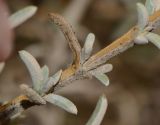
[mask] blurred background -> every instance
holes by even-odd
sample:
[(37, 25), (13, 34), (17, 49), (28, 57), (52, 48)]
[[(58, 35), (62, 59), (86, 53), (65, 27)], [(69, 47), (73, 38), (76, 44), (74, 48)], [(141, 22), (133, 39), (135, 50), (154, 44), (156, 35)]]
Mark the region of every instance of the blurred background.
[[(42, 66), (45, 64), (49, 67), (51, 75), (60, 69), (64, 69), (71, 63), (72, 57), (71, 52), (59, 28), (52, 24), (48, 17), (48, 13), (55, 12), (64, 16), (72, 25), (81, 44), (83, 45), (86, 37), (89, 32), (93, 32), (96, 36), (96, 40), (93, 54), (108, 45), (117, 38), (127, 32), (130, 28), (136, 24), (137, 19), (136, 2), (146, 2), (143, 0), (5, 0), (7, 1), (0, 0), (0, 11), (4, 11), (5, 16), (1, 15), (0, 34), (0, 60), (6, 59), (11, 52), (10, 56), (6, 61), (6, 67), (0, 75), (0, 101), (3, 102), (13, 99), (20, 94), (19, 85), (23, 83), (31, 84), (31, 79), (24, 65), (18, 56), (18, 51), (24, 49), (33, 54)], [(110, 79), (110, 87), (103, 87), (97, 79), (77, 81), (70, 85), (61, 89), (57, 93), (66, 97), (73, 101), (77, 106), (79, 112), (77, 116), (72, 115), (59, 108), (56, 107), (49, 104), (45, 106), (37, 107), (33, 107), (24, 112), (22, 117), (11, 122), (11, 125), (76, 125), (84, 125), (88, 120), (96, 105), (97, 100), (102, 93), (105, 93), (108, 99), (109, 105), (104, 119), (102, 125), (159, 125), (160, 123), (160, 73), (160, 52), (156, 47), (151, 44), (143, 46), (136, 46), (121, 54), (111, 59), (108, 63), (113, 64), (114, 68), (112, 72), (108, 74)], [(38, 6), (38, 12), (31, 19), (12, 31), (7, 27), (6, 16), (13, 13), (18, 10), (23, 8), (28, 5), (34, 5)]]

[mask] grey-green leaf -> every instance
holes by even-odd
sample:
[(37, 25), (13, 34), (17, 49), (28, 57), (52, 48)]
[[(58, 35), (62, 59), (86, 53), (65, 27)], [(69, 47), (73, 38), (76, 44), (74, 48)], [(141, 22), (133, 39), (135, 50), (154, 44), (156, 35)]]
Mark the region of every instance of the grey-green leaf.
[(33, 84), (33, 89), (37, 91), (38, 92), (42, 83), (43, 79), (43, 77), (41, 69), (38, 63), (34, 57), (29, 53), (23, 50), (19, 52), (19, 54), (22, 60), (25, 64), (31, 76)]
[(160, 49), (160, 35), (158, 35), (154, 33), (150, 33), (152, 32), (149, 33), (146, 35), (147, 39), (157, 47)]
[(42, 89), (42, 93), (46, 93), (47, 92), (55, 85), (56, 85), (60, 78), (62, 73), (62, 70), (59, 71), (51, 77), (49, 78), (47, 82), (43, 84)]
[(99, 100), (93, 113), (86, 125), (100, 125), (103, 119), (107, 109), (108, 104), (107, 101), (106, 97), (104, 95), (102, 96), (101, 96)]
[(102, 74), (96, 74), (94, 75), (103, 85), (108, 86), (109, 84), (109, 79), (107, 75), (100, 73)]
[(90, 71), (91, 74), (94, 75), (100, 74), (107, 73), (111, 71), (112, 71), (113, 67), (112, 64), (107, 64), (103, 65), (95, 69)]
[(42, 70), (43, 79), (43, 83), (47, 81), (49, 77), (49, 70), (48, 66), (44, 65), (46, 66), (43, 66), (41, 70)]
[(89, 58), (92, 52), (93, 46), (95, 39), (95, 35), (93, 33), (89, 33), (85, 41), (84, 47), (82, 49), (81, 59), (82, 61), (83, 62)]
[(51, 103), (65, 110), (70, 113), (75, 114), (77, 114), (77, 108), (76, 107), (71, 101), (64, 97), (57, 95), (53, 94), (49, 94), (45, 96), (44, 97), (44, 98), (46, 101)]
[(29, 99), (31, 101), (38, 104), (46, 104), (46, 101), (35, 91), (31, 88), (30, 89), (27, 85), (23, 84), (21, 85), (20, 86), (20, 87), (22, 91)]
[(146, 1), (145, 5), (150, 16), (151, 15), (153, 14), (155, 9), (154, 5), (153, 0), (146, 0)]
[(139, 3), (137, 3), (138, 19), (138, 27), (141, 31), (142, 30), (145, 28), (145, 25), (146, 27), (149, 21), (149, 15), (146, 8), (143, 4)]
[(14, 28), (20, 25), (30, 18), (36, 13), (37, 9), (37, 7), (35, 6), (27, 6), (29, 7), (25, 7), (25, 8), (20, 10), (13, 14), (9, 17), (10, 23), (12, 28)]

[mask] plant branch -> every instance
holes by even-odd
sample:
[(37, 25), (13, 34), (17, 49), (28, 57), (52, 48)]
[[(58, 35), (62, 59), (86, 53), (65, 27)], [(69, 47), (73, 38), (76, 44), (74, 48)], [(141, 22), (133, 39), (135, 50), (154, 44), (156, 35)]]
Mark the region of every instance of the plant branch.
[[(63, 71), (60, 79), (58, 84), (53, 88), (53, 92), (57, 91), (61, 87), (80, 79), (88, 78), (90, 77), (89, 70), (97, 68), (97, 66), (101, 65), (114, 56), (126, 50), (134, 45), (134, 39), (137, 35), (138, 31), (136, 26), (133, 28), (128, 32), (117, 40), (115, 41), (105, 48), (101, 50), (87, 60), (84, 64), (80, 64), (80, 58), (81, 48), (76, 37), (75, 37), (74, 33), (71, 28), (71, 27), (61, 16), (53, 14), (50, 14), (50, 15), (52, 19), (61, 29), (69, 43), (70, 46), (74, 54), (75, 58), (75, 64), (74, 64)], [(25, 110), (31, 107), (40, 104), (34, 104), (36, 103), (30, 101), (28, 97), (24, 95), (21, 95), (13, 100), (1, 106), (0, 107), (0, 122), (5, 121), (11, 119), (13, 115), (17, 115), (24, 111)], [(151, 17), (150, 15), (150, 20), (149, 24), (152, 24), (153, 28), (151, 29), (154, 30), (159, 25), (158, 23), (160, 20), (160, 11), (156, 11)], [(75, 67), (76, 64), (76, 68)]]
[(51, 20), (52, 21), (57, 25), (58, 25), (61, 30), (63, 33), (67, 41), (68, 42), (71, 49), (73, 53), (74, 57), (74, 61), (76, 68), (79, 66), (80, 58), (81, 47), (78, 41), (77, 37), (76, 37), (71, 25), (60, 15), (58, 14), (50, 13), (49, 16)]
[[(135, 27), (134, 27), (121, 37), (115, 41), (113, 42), (108, 46), (101, 50), (91, 57), (90, 58), (88, 61), (86, 61), (84, 65), (87, 69), (88, 70), (95, 68), (100, 65), (104, 63), (110, 59), (111, 58), (121, 53), (134, 45), (134, 40), (135, 38), (138, 34), (138, 29), (136, 25)], [(159, 26), (160, 16), (160, 11), (155, 12), (153, 15), (150, 16), (149, 20), (150, 22), (148, 23), (152, 25), (152, 29), (149, 30), (151, 31), (158, 27)]]

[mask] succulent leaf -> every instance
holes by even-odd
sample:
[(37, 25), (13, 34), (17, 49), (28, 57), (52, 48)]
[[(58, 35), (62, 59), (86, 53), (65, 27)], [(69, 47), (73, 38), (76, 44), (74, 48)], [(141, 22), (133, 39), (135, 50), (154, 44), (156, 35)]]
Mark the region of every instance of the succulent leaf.
[(153, 14), (155, 9), (154, 6), (153, 0), (146, 0), (146, 1), (145, 5), (150, 16), (151, 15)]
[(141, 30), (143, 30), (147, 25), (149, 21), (149, 15), (146, 8), (143, 4), (139, 3), (137, 3), (138, 19), (138, 28)]
[(23, 50), (19, 52), (20, 57), (26, 66), (31, 76), (33, 84), (33, 89), (37, 91), (38, 92), (43, 81), (43, 77), (41, 69), (38, 63), (34, 57), (29, 53), (26, 51)]
[(20, 10), (13, 14), (9, 17), (10, 23), (12, 28), (14, 28), (20, 25), (30, 18), (36, 13), (37, 9), (37, 7), (35, 6), (27, 6), (29, 7), (25, 7), (25, 8)]
[(65, 110), (70, 113), (75, 114), (77, 114), (77, 108), (76, 107), (71, 101), (64, 97), (57, 95), (53, 94), (49, 94), (45, 96), (44, 97), (44, 98), (46, 101), (51, 103)]
[(49, 78), (47, 82), (42, 85), (41, 93), (43, 94), (47, 92), (55, 85), (56, 85), (56, 84), (59, 80), (61, 76), (62, 72), (62, 70), (59, 71), (51, 77)]
[(41, 70), (42, 70), (43, 79), (43, 83), (47, 81), (49, 77), (49, 70), (48, 66), (44, 65), (46, 66), (43, 66)]
[(146, 35), (147, 39), (157, 47), (160, 49), (160, 35), (153, 33), (149, 32), (151, 33), (149, 33)]
[(109, 84), (109, 79), (107, 75), (100, 73), (102, 74), (96, 74), (94, 75), (103, 85), (108, 86)]
[(107, 64), (103, 65), (97, 68), (90, 71), (91, 74), (93, 75), (100, 74), (107, 73), (111, 71), (112, 71), (113, 67), (112, 64)]
[(86, 125), (100, 125), (106, 112), (108, 104), (107, 101), (106, 97), (104, 96), (105, 95), (101, 96), (99, 100), (93, 113)]
[(23, 84), (21, 85), (20, 86), (20, 87), (22, 91), (29, 99), (31, 101), (38, 104), (44, 104), (42, 105), (46, 104), (46, 101), (35, 91), (31, 88), (30, 89), (27, 85)]
[(89, 58), (92, 52), (93, 46), (95, 39), (95, 35), (93, 33), (89, 33), (85, 41), (84, 47), (82, 49), (81, 59), (82, 63)]

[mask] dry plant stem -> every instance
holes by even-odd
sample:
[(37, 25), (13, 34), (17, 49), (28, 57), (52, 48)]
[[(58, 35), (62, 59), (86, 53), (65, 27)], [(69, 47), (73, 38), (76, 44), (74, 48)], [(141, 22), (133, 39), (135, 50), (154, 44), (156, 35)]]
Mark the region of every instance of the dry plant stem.
[(66, 39), (67, 40), (72, 51), (74, 56), (74, 61), (76, 68), (79, 67), (81, 47), (76, 36), (75, 35), (74, 31), (73, 31), (71, 26), (63, 17), (58, 14), (50, 13), (52, 14), (49, 14), (50, 19), (57, 25), (58, 25), (61, 30), (63, 33)]
[[(98, 66), (101, 65), (111, 58), (123, 52), (128, 49), (134, 45), (134, 38), (137, 36), (138, 32), (137, 26), (135, 26), (125, 34), (118, 39), (113, 42), (108, 46), (98, 52), (94, 55), (89, 58), (83, 65), (84, 66), (79, 67), (79, 68), (83, 67), (86, 71), (88, 71), (92, 69), (94, 69)], [(69, 81), (73, 79), (76, 75), (75, 74), (77, 70), (73, 69), (72, 66), (63, 71), (60, 82), (55, 88), (55, 90), (57, 90), (63, 86), (66, 86), (66, 82), (62, 82), (68, 80)], [(160, 20), (160, 11), (158, 11), (151, 15), (149, 19), (149, 25), (150, 23), (153, 27), (154, 28), (150, 30), (155, 30), (160, 24), (158, 23)], [(87, 75), (88, 74), (84, 74), (83, 76)], [(69, 83), (68, 81), (67, 83)]]
[[(45, 51), (48, 51), (45, 54), (45, 61), (52, 72), (58, 70), (59, 70), (60, 66), (67, 61), (69, 64), (70, 60), (67, 58), (69, 53), (67, 52), (66, 47), (67, 49), (66, 45), (67, 45), (64, 41), (63, 37), (62, 36), (59, 32), (55, 32), (57, 33), (54, 33), (54, 37), (50, 42), (52, 43), (48, 46), (45, 45), (46, 46)], [(80, 25), (81, 25), (80, 23), (88, 7), (91, 3), (94, 0), (72, 0), (66, 8), (65, 7), (63, 14), (62, 12), (63, 17), (65, 17), (72, 25), (76, 31), (77, 31)], [(57, 58), (57, 52), (59, 56), (64, 58)], [(54, 63), (56, 65), (53, 65), (53, 61)], [(58, 49), (61, 48), (63, 49)], [(56, 67), (54, 66), (57, 65)], [(43, 47), (44, 49), (44, 46)]]
[(0, 125), (4, 123), (2, 122), (4, 122), (11, 119), (11, 118), (10, 116), (15, 113), (16, 114), (18, 112), (22, 112), (26, 109), (34, 105), (32, 102), (31, 104), (29, 100), (26, 96), (22, 95), (12, 100), (6, 104), (5, 104), (1, 106), (0, 107)]
[[(133, 43), (134, 38), (137, 34), (137, 30), (136, 27), (134, 27), (127, 33), (107, 47), (101, 50), (90, 58), (89, 59), (84, 65), (74, 68), (75, 67), (74, 64), (70, 67), (63, 71), (61, 78), (58, 84), (54, 90), (54, 92), (62, 86), (67, 85), (67, 84), (79, 79), (83, 79), (89, 76), (88, 75), (87, 73), (76, 72), (81, 69), (82, 66), (85, 68), (89, 69), (88, 70), (96, 68), (97, 66), (102, 64), (104, 63), (112, 57), (126, 50), (134, 45), (134, 41)], [(35, 105), (39, 105), (29, 101), (29, 100), (26, 96), (22, 95), (4, 105), (0, 106), (0, 122), (10, 119), (11, 114), (16, 114), (21, 112)], [(69, 26), (68, 27), (64, 26), (66, 28), (70, 30), (71, 30), (69, 34), (69, 31), (62, 31), (67, 34), (64, 35), (68, 35), (70, 36), (66, 36), (69, 41), (68, 42), (71, 44), (71, 47), (76, 55), (76, 61), (79, 61), (79, 55), (80, 47), (78, 42), (75, 37), (74, 34), (70, 28), (71, 28), (65, 21), (64, 23)], [(157, 23), (160, 21), (160, 11), (156, 11), (151, 17), (150, 15), (150, 24), (152, 24), (153, 28), (158, 28), (156, 27), (160, 24)], [(58, 18), (59, 18), (60, 17), (55, 17)], [(58, 21), (60, 19), (56, 20)], [(60, 22), (59, 25), (61, 25)], [(74, 40), (72, 41), (69, 40)], [(75, 41), (76, 39), (76, 43)]]
[[(108, 60), (114, 56), (115, 56), (121, 53), (134, 45), (134, 39), (136, 36), (138, 32), (137, 27), (136, 29), (136, 25), (135, 27), (131, 29), (128, 33), (124, 34), (124, 35), (112, 43), (108, 46), (98, 52), (89, 59), (89, 60), (85, 62), (84, 67), (88, 70), (95, 68), (100, 65), (104, 63)], [(157, 28), (158, 27), (156, 26), (160, 24), (156, 24), (160, 21), (160, 11), (158, 11), (153, 14), (155, 15), (150, 16), (150, 22), (153, 26), (153, 28)]]
[(133, 28), (127, 33), (121, 37), (117, 40), (115, 41), (111, 44), (94, 55), (87, 61), (84, 64), (84, 68), (85, 66), (87, 71), (91, 69), (95, 68), (100, 65), (104, 63), (108, 60), (114, 56), (115, 56), (131, 47), (134, 45), (134, 41), (133, 40), (137, 33), (137, 31), (136, 27), (134, 28)]

